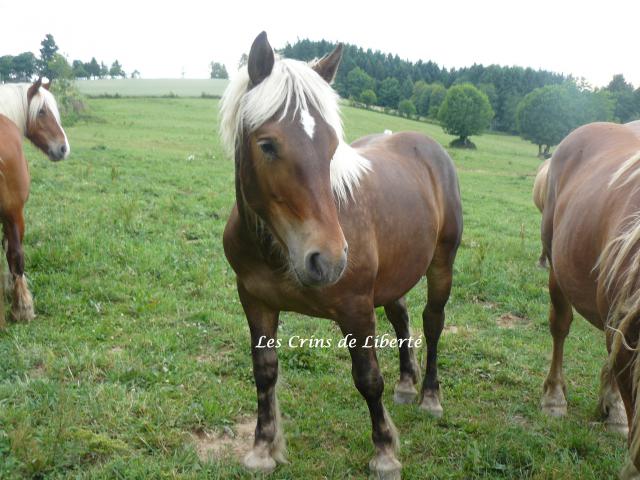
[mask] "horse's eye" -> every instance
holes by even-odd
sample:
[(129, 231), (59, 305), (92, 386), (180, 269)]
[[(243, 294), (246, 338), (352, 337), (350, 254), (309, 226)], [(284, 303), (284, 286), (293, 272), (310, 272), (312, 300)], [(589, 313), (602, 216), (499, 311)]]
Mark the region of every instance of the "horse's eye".
[(38, 112), (38, 116), (42, 117), (45, 116), (46, 112), (44, 108), (42, 109)]
[(258, 142), (258, 146), (260, 147), (262, 151), (267, 157), (274, 158), (277, 156), (277, 152), (276, 147), (272, 140), (268, 139), (263, 139), (265, 140), (259, 140)]

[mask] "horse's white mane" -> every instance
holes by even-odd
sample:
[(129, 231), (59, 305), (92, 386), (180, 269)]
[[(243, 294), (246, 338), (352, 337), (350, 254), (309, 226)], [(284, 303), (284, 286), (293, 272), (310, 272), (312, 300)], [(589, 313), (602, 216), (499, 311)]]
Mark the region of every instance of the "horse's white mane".
[(243, 67), (230, 82), (222, 98), (221, 107), (220, 133), (224, 145), (230, 155), (234, 155), (236, 147), (242, 140), (243, 132), (251, 133), (273, 117), (282, 108), (281, 121), (291, 110), (294, 116), (299, 112), (303, 127), (309, 136), (313, 135), (313, 118), (308, 114), (311, 105), (319, 114), (334, 130), (340, 142), (331, 163), (331, 182), (333, 191), (339, 204), (347, 202), (358, 186), (362, 175), (371, 169), (369, 160), (361, 156), (345, 142), (337, 94), (307, 63), (289, 59), (276, 58), (272, 71), (261, 83), (250, 89), (250, 82), (247, 67)]
[(607, 187), (611, 188), (617, 181), (622, 179), (622, 182), (618, 185), (618, 189), (619, 188), (629, 183), (633, 180), (640, 175), (640, 169), (637, 169), (633, 172), (629, 174), (630, 171), (640, 163), (640, 151), (638, 151), (624, 162), (614, 173), (611, 178)]
[(31, 85), (27, 83), (17, 83), (0, 85), (0, 114), (4, 115), (14, 122), (17, 126), (24, 134), (29, 123), (35, 120), (40, 110), (45, 106), (51, 111), (60, 125), (60, 114), (54, 96), (46, 89), (41, 87), (28, 104), (27, 93)]

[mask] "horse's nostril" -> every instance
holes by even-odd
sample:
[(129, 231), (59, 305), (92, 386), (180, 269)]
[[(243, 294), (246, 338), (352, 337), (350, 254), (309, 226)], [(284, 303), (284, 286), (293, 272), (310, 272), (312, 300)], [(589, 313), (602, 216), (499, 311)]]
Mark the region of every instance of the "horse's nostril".
[(321, 256), (319, 252), (313, 252), (307, 255), (307, 268), (312, 277), (316, 280), (321, 280), (324, 274), (322, 265)]
[(62, 154), (66, 154), (67, 150), (67, 149), (66, 145), (62, 145), (60, 148), (60, 150)]

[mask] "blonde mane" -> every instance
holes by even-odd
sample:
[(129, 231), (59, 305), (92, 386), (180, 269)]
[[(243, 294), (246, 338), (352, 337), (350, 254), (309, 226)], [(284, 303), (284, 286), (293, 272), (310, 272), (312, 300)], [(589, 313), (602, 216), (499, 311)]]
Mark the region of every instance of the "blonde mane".
[[(611, 300), (608, 316), (606, 320), (606, 328), (612, 336), (612, 342), (611, 353), (609, 357), (610, 368), (614, 368), (614, 363), (622, 349), (630, 350), (632, 354), (632, 360), (629, 368), (632, 368), (633, 391), (637, 392), (640, 385), (640, 360), (638, 356), (640, 345), (630, 346), (627, 340), (627, 335), (640, 319), (640, 288), (638, 288), (640, 277), (640, 212), (629, 218), (628, 223), (619, 235), (609, 242), (601, 254), (596, 265), (599, 270), (599, 279)], [(633, 430), (630, 436), (631, 440), (629, 450), (631, 458), (637, 458), (640, 454), (640, 435), (638, 431), (640, 418), (640, 400), (636, 400), (633, 421)], [(628, 161), (620, 168), (629, 167), (630, 162)]]
[(250, 81), (247, 68), (243, 67), (231, 81), (222, 97), (221, 106), (220, 134), (224, 146), (230, 155), (234, 155), (237, 147), (242, 141), (242, 133), (251, 133), (273, 117), (281, 110), (282, 114), (278, 120), (282, 120), (290, 111), (294, 117), (299, 113), (304, 129), (311, 137), (313, 133), (313, 120), (309, 113), (309, 106), (313, 107), (324, 121), (333, 128), (340, 142), (331, 163), (331, 183), (334, 194), (338, 203), (346, 203), (358, 187), (362, 176), (371, 169), (370, 161), (359, 154), (345, 142), (337, 94), (307, 63), (294, 60), (277, 58), (271, 73), (257, 86), (250, 88)]
[(60, 125), (61, 124), (59, 111), (54, 97), (47, 89), (40, 87), (29, 103), (27, 93), (32, 84), (25, 83), (19, 83), (17, 84), (8, 84), (0, 85), (0, 114), (4, 115), (14, 122), (21, 131), (25, 134), (29, 123), (34, 122), (40, 110), (45, 106), (50, 110)]
[[(608, 187), (610, 188), (620, 179), (625, 175), (632, 169), (640, 163), (640, 151), (638, 151), (623, 163), (614, 173), (611, 178), (609, 182)], [(636, 169), (634, 172), (629, 175), (619, 184), (617, 188), (619, 188), (627, 184), (632, 181), (640, 175), (640, 169)]]

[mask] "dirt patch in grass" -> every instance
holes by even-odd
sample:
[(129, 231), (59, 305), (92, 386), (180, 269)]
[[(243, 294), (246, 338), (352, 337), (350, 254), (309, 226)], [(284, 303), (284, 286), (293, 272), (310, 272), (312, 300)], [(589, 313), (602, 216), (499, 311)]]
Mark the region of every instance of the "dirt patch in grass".
[(256, 419), (249, 417), (241, 420), (232, 427), (226, 427), (218, 432), (211, 432), (201, 429), (192, 432), (191, 437), (196, 449), (197, 455), (202, 462), (209, 462), (226, 457), (232, 457), (240, 460), (250, 450), (256, 423)]
[(505, 313), (500, 316), (496, 321), (498, 327), (506, 329), (512, 329), (521, 326), (525, 326), (530, 322), (525, 318), (520, 317), (511, 313)]

